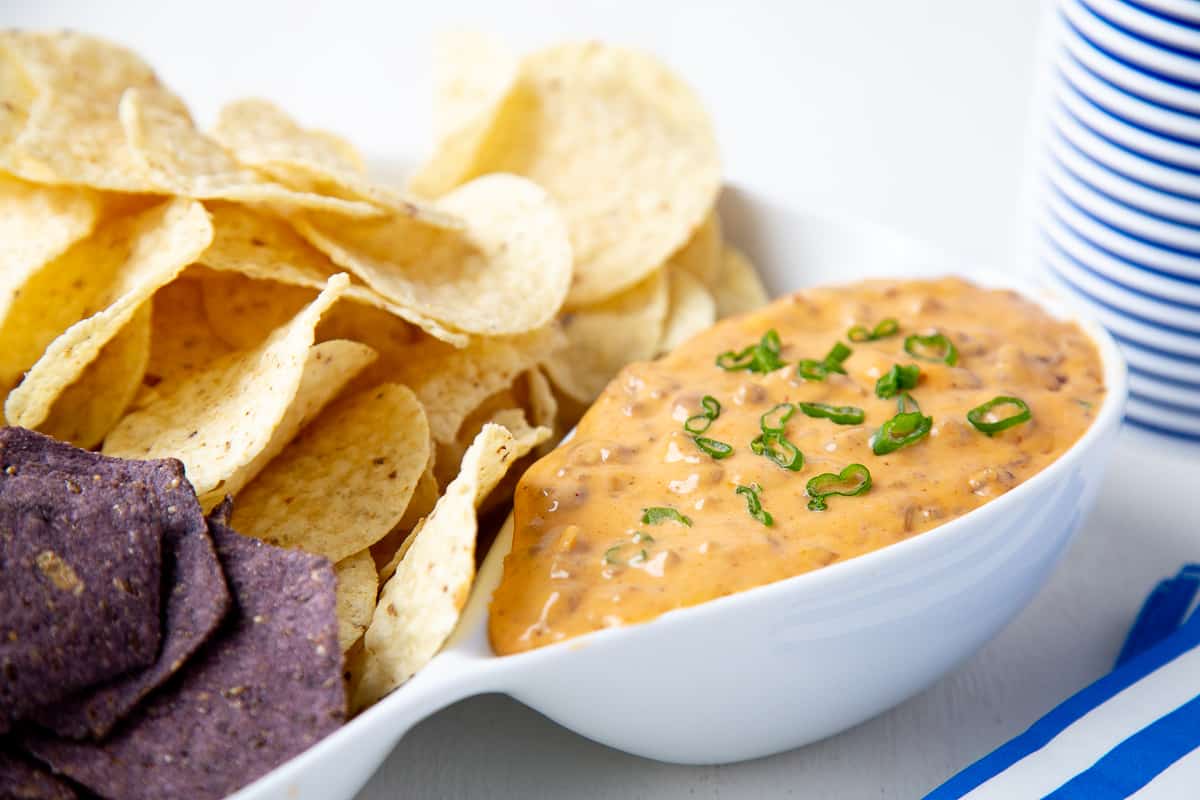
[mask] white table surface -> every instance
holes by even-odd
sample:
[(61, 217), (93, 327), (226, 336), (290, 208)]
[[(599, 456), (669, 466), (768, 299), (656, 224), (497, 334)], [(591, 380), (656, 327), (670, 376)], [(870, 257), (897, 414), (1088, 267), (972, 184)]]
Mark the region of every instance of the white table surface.
[[(1009, 265), (1016, 251), (1017, 211), (1039, 4), (1036, 0), (909, 0), (767, 2), (562, 2), (551, 0), (400, 2), (206, 0), (198, 3), (40, 0), (0, 0), (0, 25), (72, 27), (113, 36), (145, 54), (206, 122), (225, 100), (253, 93), (274, 99), (309, 124), (340, 131), (370, 153), (411, 160), (427, 147), (429, 35), (454, 25), (497, 30), (525, 47), (564, 37), (590, 36), (654, 49), (693, 82), (716, 117), (729, 175), (740, 183), (794, 199), (799, 206), (832, 210), (881, 222), (940, 246), (967, 265)], [(633, 758), (582, 739), (503, 696), (472, 698), (432, 717), (411, 731), (359, 799), (442, 797), (687, 797), (912, 798), (920, 795), (966, 764), (1018, 732), (1058, 701), (1107, 671), (1141, 600), (1153, 583), (1189, 559), (1200, 559), (1200, 453), (1126, 431), (1100, 503), (1046, 589), (1016, 621), (974, 658), (925, 693), (892, 711), (830, 740), (772, 758), (725, 767), (676, 767)]]

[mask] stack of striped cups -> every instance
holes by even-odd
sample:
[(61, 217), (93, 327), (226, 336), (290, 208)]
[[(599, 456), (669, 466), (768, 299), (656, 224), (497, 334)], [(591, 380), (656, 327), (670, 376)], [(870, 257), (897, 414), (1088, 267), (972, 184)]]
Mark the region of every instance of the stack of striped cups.
[(1055, 0), (1049, 34), (1039, 151), (1040, 188), (1036, 212), (1037, 258), (1047, 282), (1068, 295), (1109, 329), (1122, 346), (1130, 366), (1129, 422), (1169, 436), (1200, 442), (1200, 0)]

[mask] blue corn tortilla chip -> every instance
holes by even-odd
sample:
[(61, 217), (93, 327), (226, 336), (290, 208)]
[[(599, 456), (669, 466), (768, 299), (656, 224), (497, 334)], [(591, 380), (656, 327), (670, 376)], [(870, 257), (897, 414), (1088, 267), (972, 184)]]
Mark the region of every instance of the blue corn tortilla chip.
[(0, 798), (7, 800), (77, 800), (78, 795), (73, 788), (30, 761), (11, 752), (4, 742), (0, 740)]
[(155, 498), (145, 486), (124, 485), (112, 476), (97, 471), (90, 480), (78, 480), (38, 468), (34, 453), (9, 453), (0, 437), (0, 733), (41, 706), (49, 705), (76, 691), (152, 664), (157, 656), (161, 637), (160, 605), (162, 528)]
[(106, 684), (78, 693), (32, 714), (32, 719), (60, 736), (75, 738), (102, 738), (143, 699), (176, 672), (215, 630), (230, 607), (230, 599), (221, 567), (208, 534), (207, 525), (193, 489), (186, 479), (182, 463), (176, 460), (130, 461), (103, 456), (62, 443), (24, 429), (10, 428), (0, 431), (0, 444), (11, 456), (25, 452), (38, 453), (43, 468), (88, 480), (97, 474), (113, 476), (125, 484), (149, 487), (158, 504), (164, 529), (163, 585), (166, 598), (162, 647), (155, 662), (147, 669), (132, 673)]
[(209, 519), (210, 532), (234, 599), (234, 609), (216, 634), (170, 682), (153, 694), (102, 742), (76, 742), (33, 733), (23, 739), (28, 750), (55, 770), (104, 797), (137, 800), (172, 798), (203, 800), (225, 797), (296, 755), (338, 728), (346, 718), (341, 652), (337, 638), (335, 576), (329, 560), (298, 551), (280, 549), (226, 528), (227, 505)]

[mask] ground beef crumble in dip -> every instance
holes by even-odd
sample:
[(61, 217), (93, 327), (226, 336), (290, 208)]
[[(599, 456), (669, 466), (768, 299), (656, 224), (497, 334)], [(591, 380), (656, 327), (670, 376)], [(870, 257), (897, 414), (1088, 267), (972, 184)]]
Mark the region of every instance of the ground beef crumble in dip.
[[(957, 278), (929, 281), (871, 282), (799, 292), (756, 312), (720, 323), (659, 361), (629, 365), (611, 384), (579, 424), (575, 437), (529, 469), (516, 489), (514, 542), (491, 606), (490, 638), (500, 655), (523, 651), (607, 627), (646, 621), (663, 613), (799, 574), (879, 549), (947, 522), (1014, 488), (1050, 464), (1084, 433), (1101, 405), (1105, 392), (1098, 349), (1075, 324), (1056, 320), (1014, 292), (982, 289)], [(812, 478), (838, 472), (859, 463), (871, 474), (870, 487), (855, 496), (830, 495), (815, 503), (805, 489)], [(839, 407), (830, 418), (795, 410), (763, 451), (764, 424), (776, 427), (788, 406), (762, 417), (781, 403), (816, 403)], [(876, 384), (895, 366), (920, 368), (916, 385), (882, 398)], [(882, 426), (902, 412), (911, 415), (893, 427), (895, 438), (911, 443), (882, 454), (872, 440)], [(1020, 406), (1005, 402), (967, 414), (998, 397), (1017, 398), (1028, 406), (1030, 418), (1006, 428), (996, 422), (1018, 414)], [(862, 486), (861, 473), (851, 470), (830, 486), (849, 492)]]

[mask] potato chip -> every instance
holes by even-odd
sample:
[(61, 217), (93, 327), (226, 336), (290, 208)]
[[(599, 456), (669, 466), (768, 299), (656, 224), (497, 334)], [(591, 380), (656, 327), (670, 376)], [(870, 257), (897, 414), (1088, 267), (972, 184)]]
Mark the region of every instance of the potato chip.
[(378, 577), (374, 561), (369, 550), (363, 550), (336, 563), (334, 568), (337, 581), (337, 601), (338, 641), (343, 652), (349, 650), (362, 636), (370, 622), (375, 607), (378, 590)]
[[(268, 281), (317, 290), (338, 269), (328, 257), (308, 243), (285, 222), (255, 210), (227, 203), (214, 203), (209, 206), (213, 218), (214, 240), (199, 262), (214, 270), (235, 273), (264, 282)], [(346, 299), (378, 308), (393, 315), (413, 317), (433, 336), (459, 346), (465, 345), (467, 336), (449, 330), (432, 320), (395, 304), (362, 283), (353, 281), (345, 294)], [(265, 297), (262, 303), (272, 303), (270, 296), (286, 291), (290, 297), (306, 296), (302, 293), (281, 288), (275, 283), (255, 285), (243, 283), (241, 289), (248, 297), (252, 292)], [(226, 286), (234, 285), (232, 279)], [(213, 286), (214, 291), (223, 287)]]
[[(123, 92), (130, 87), (163, 91), (153, 71), (131, 51), (94, 37), (67, 31), (45, 32), (6, 31), (0, 34), (0, 48), (26, 79), (22, 86), (2, 82), (5, 99), (18, 109), (27, 103), (28, 112), (13, 115), (21, 129), (0, 151), (0, 167), (13, 175), (40, 183), (84, 185), (103, 189), (133, 192), (154, 191), (154, 185), (126, 146), (125, 136), (117, 116), (117, 106)], [(182, 110), (182, 102), (168, 94), (164, 102)], [(9, 137), (0, 134), (0, 142)]]
[(107, 437), (103, 451), (110, 455), (141, 459), (171, 456), (181, 460), (203, 506), (210, 507), (224, 495), (226, 484), (237, 483), (245, 467), (269, 444), (299, 389), (318, 320), (349, 284), (347, 276), (334, 276), (319, 297), (254, 350), (230, 354), (177, 386), (172, 392), (125, 417)]
[(94, 192), (74, 188), (39, 186), (0, 174), (0, 266), (0, 320), (5, 317), (17, 294), (33, 274), (46, 264), (59, 256), (78, 241), (91, 234), (99, 214), (99, 198)]
[(720, 219), (715, 210), (710, 212), (703, 222), (684, 246), (671, 257), (670, 264), (682, 268), (690, 273), (706, 286), (713, 286), (723, 270), (724, 247)]
[[(53, 340), (5, 402), (5, 417), (13, 424), (33, 429), (42, 424), (59, 394), (79, 377), (107, 343), (119, 333), (137, 311), (160, 287), (170, 282), (201, 253), (210, 241), (212, 230), (204, 209), (192, 200), (175, 200), (128, 219), (129, 227), (120, 221), (92, 247), (74, 248), (61, 259), (46, 267), (58, 271), (54, 279), (63, 294), (88, 303), (96, 312), (74, 324)], [(77, 290), (81, 272), (90, 274), (94, 291)], [(52, 303), (54, 295), (31, 298), (31, 302)]]
[(412, 390), (397, 384), (386, 384), (338, 401), (298, 435), (238, 494), (233, 520), (237, 529), (282, 547), (297, 547), (338, 561), (371, 546), (392, 530), (402, 517), (428, 461), (429, 433), (423, 410)]
[(529, 55), (522, 63), (518, 87), (499, 113), (472, 167), (464, 178), (500, 171), (525, 176), (547, 190), (565, 214), (576, 263), (567, 305), (572, 308), (597, 303), (641, 282), (685, 244), (712, 209), (720, 184), (719, 154), (711, 121), (692, 91), (658, 60), (638, 52), (590, 42), (557, 46)]
[(361, 173), (360, 166), (347, 158), (344, 149), (319, 132), (305, 130), (272, 103), (258, 99), (245, 99), (225, 105), (221, 110), (211, 135), (243, 165), (251, 167), (285, 185), (306, 192), (368, 202), (394, 213), (419, 219), (427, 224), (451, 228), (462, 228), (461, 220), (425, 201), (406, 197), (396, 190), (369, 181)]
[(669, 292), (669, 305), (661, 339), (657, 349), (658, 354), (670, 352), (696, 334), (710, 327), (716, 321), (716, 304), (712, 296), (701, 281), (685, 270), (673, 264), (668, 266), (667, 273)]
[(712, 290), (716, 301), (718, 318), (722, 318), (743, 313), (760, 307), (768, 303), (768, 295), (753, 265), (741, 251), (729, 245), (724, 251), (723, 270)]
[(402, 364), (393, 379), (412, 387), (426, 410), (433, 438), (439, 442), (452, 442), (468, 415), (490, 396), (511, 386), (521, 373), (551, 358), (564, 344), (563, 336), (555, 325), (518, 336), (474, 339), (466, 348), (459, 350), (431, 339), (413, 347), (410, 358)]
[(519, 73), (519, 59), (498, 37), (475, 32), (457, 31), (443, 34), (435, 40), (433, 69), (434, 87), (433, 125), (435, 146), (432, 154), (410, 179), (409, 186), (417, 193), (432, 197), (444, 194), (463, 182), (504, 103), (512, 95)]
[(205, 315), (201, 283), (194, 268), (189, 268), (182, 276), (163, 288), (154, 296), (151, 328), (151, 345), (148, 364), (143, 379), (143, 386), (133, 406), (141, 408), (157, 397), (172, 392), (175, 386), (231, 352), (231, 348), (218, 337)]
[(349, 217), (368, 217), (380, 215), (380, 210), (374, 205), (292, 190), (267, 180), (237, 163), (223, 148), (196, 129), (185, 109), (166, 90), (150, 88), (129, 88), (121, 97), (117, 112), (127, 147), (140, 170), (158, 191), (202, 199), (222, 199), (254, 204), (262, 204), (288, 211), (317, 210)]
[(138, 393), (149, 359), (151, 344), (151, 304), (147, 301), (135, 314), (128, 324), (100, 350), (99, 354), (83, 371), (78, 379), (64, 389), (54, 402), (47, 417), (36, 428), (42, 432), (85, 449), (96, 447), (121, 418)]
[(553, 318), (565, 298), (571, 274), (571, 251), (562, 217), (547, 194), (531, 182), (511, 175), (488, 175), (463, 186), (439, 201), (439, 207), (464, 218), (467, 226), (463, 231), (438, 230), (405, 217), (364, 221), (351, 227), (309, 216), (296, 223), (301, 234), (340, 265), (399, 306), (398, 313), (418, 325), (428, 318), (461, 332), (491, 335), (522, 333), (543, 326)]
[(550, 435), (545, 428), (518, 441), (507, 429), (490, 423), (485, 425), (464, 457), (461, 470), (420, 529), (396, 571), (383, 587), (381, 598), (365, 636), (366, 661), (364, 674), (351, 704), (353, 708), (362, 708), (402, 684), (436, 655), (453, 630), (469, 594), (475, 571), (476, 508), (503, 476), (511, 465), (538, 443), (538, 435)]
[(561, 321), (569, 345), (545, 364), (547, 373), (556, 386), (570, 397), (582, 403), (591, 403), (624, 365), (633, 361), (649, 359), (653, 356), (661, 338), (668, 308), (668, 286), (663, 271), (659, 269), (635, 287), (599, 304), (566, 313)]

